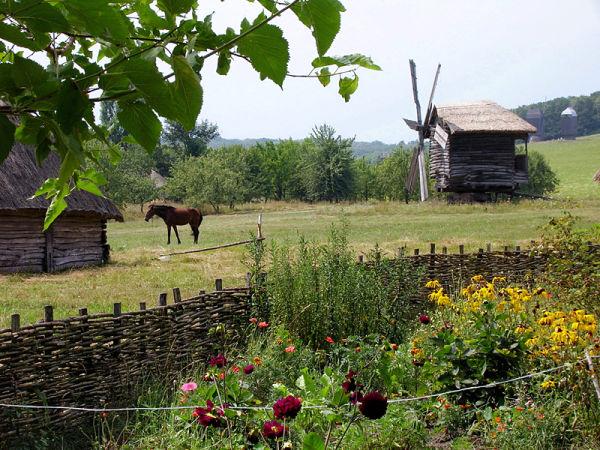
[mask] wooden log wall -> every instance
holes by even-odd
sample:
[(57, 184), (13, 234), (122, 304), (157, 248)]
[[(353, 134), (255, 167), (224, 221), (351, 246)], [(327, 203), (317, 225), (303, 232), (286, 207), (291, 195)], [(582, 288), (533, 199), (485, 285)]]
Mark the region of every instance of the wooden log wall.
[(3, 212), (0, 216), (0, 273), (21, 272), (52, 272), (72, 268), (101, 264), (107, 261), (109, 248), (106, 239), (106, 221), (88, 216), (68, 215), (60, 217), (44, 234), (42, 230), (43, 224), (43, 214), (38, 212), (26, 213), (7, 213)]
[[(182, 367), (192, 362), (205, 362), (215, 349), (215, 338), (207, 333), (210, 328), (222, 323), (238, 333), (248, 321), (250, 294), (249, 288), (223, 289), (219, 279), (216, 284), (219, 290), (181, 301), (179, 290), (174, 290), (174, 303), (167, 303), (167, 294), (160, 294), (157, 308), (146, 309), (146, 303), (141, 303), (139, 311), (122, 313), (120, 304), (116, 303), (112, 313), (88, 315), (86, 309), (80, 310), (80, 316), (61, 320), (54, 319), (52, 307), (45, 307), (43, 322), (21, 328), (18, 315), (14, 315), (11, 329), (0, 330), (0, 403), (17, 404), (95, 407), (131, 406), (135, 386), (149, 373), (159, 373), (164, 380), (172, 379)], [(57, 430), (93, 419), (93, 413), (74, 411), (16, 410), (0, 407), (0, 437), (6, 440), (33, 433), (42, 428)]]
[(46, 254), (46, 239), (41, 226), (43, 219), (42, 214), (9, 214), (3, 211), (0, 215), (0, 273), (23, 272), (39, 272), (43, 271)]

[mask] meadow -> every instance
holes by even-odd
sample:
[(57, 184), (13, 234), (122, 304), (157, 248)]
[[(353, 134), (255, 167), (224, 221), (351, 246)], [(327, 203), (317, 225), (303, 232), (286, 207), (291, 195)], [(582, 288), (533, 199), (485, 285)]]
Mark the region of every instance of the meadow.
[[(448, 205), (442, 200), (434, 199), (425, 203), (370, 202), (349, 204), (261, 203), (248, 204), (223, 214), (206, 216), (200, 230), (200, 248), (247, 239), (255, 229), (258, 212), (264, 213), (263, 229), (268, 242), (295, 243), (301, 234), (311, 240), (322, 241), (331, 224), (345, 217), (348, 222), (350, 243), (357, 254), (366, 253), (377, 244), (390, 257), (401, 247), (427, 249), (430, 241), (456, 252), (459, 244), (465, 244), (466, 250), (474, 250), (489, 243), (495, 248), (518, 245), (525, 246), (540, 235), (540, 228), (551, 218), (569, 212), (578, 218), (577, 227), (588, 229), (600, 223), (600, 186), (591, 179), (600, 166), (600, 135), (573, 140), (533, 144), (529, 147), (544, 154), (562, 182), (552, 201), (528, 200), (490, 204)], [(56, 318), (76, 315), (78, 308), (87, 307), (90, 312), (109, 312), (114, 302), (122, 302), (124, 311), (136, 309), (141, 300), (153, 304), (160, 293), (179, 286), (184, 298), (201, 289), (212, 290), (215, 278), (223, 278), (225, 287), (243, 285), (247, 270), (244, 263), (245, 251), (242, 247), (172, 257), (167, 260), (158, 259), (162, 253), (195, 249), (189, 228), (181, 228), (182, 245), (166, 245), (166, 228), (160, 219), (145, 223), (138, 207), (125, 210), (125, 223), (111, 223), (108, 231), (112, 260), (108, 266), (47, 275), (18, 274), (0, 277), (0, 327), (9, 326), (11, 313), (19, 312), (23, 324), (41, 320), (44, 305), (54, 305)]]

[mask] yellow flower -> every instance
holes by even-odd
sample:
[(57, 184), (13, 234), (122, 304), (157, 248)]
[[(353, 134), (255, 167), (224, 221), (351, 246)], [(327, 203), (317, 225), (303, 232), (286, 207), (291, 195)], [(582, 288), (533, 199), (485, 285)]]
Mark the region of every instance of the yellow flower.
[(425, 285), (426, 288), (434, 289), (441, 288), (441, 285), (439, 281), (437, 280), (429, 280)]
[(556, 386), (556, 382), (552, 380), (547, 380), (541, 383), (541, 387), (544, 389), (551, 389), (555, 387)]
[(505, 282), (506, 281), (506, 277), (499, 277), (495, 276), (497, 277), (493, 277), (492, 282), (494, 284), (501, 282)]
[(481, 275), (476, 275), (471, 278), (471, 279), (473, 283), (479, 283), (484, 281), (484, 277)]

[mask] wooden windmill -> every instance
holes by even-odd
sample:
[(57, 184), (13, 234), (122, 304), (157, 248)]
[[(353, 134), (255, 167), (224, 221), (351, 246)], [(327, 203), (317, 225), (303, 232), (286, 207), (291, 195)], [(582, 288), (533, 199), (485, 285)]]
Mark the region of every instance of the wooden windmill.
[(414, 60), (409, 60), (412, 81), (413, 93), (417, 114), (417, 121), (404, 119), (407, 125), (412, 129), (417, 131), (419, 136), (418, 147), (414, 150), (409, 171), (405, 185), (405, 189), (406, 201), (408, 201), (409, 195), (413, 192), (418, 171), (419, 176), (420, 196), (420, 201), (425, 201), (429, 195), (428, 190), (427, 173), (426, 175), (424, 152), (425, 127), (427, 127), (431, 118), (433, 99), (437, 83), (441, 68), (441, 64), (438, 65), (432, 88), (424, 121), (422, 119), (421, 108), (418, 95), (416, 65)]

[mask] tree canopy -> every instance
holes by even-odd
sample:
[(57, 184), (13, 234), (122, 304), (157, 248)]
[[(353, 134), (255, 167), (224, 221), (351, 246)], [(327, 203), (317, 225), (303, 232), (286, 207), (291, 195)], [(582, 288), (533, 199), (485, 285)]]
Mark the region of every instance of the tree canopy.
[(357, 67), (380, 70), (368, 57), (358, 54), (333, 56), (327, 54), (339, 30), (344, 6), (339, 0), (256, 0), (261, 9), (256, 17), (246, 18), (222, 32), (215, 31), (211, 15), (198, 17), (198, 2), (194, 0), (135, 0), (116, 2), (109, 0), (72, 0), (61, 2), (46, 0), (0, 0), (0, 163), (7, 156), (16, 140), (36, 146), (37, 161), (43, 161), (52, 150), (63, 160), (58, 177), (46, 181), (36, 194), (52, 199), (45, 221), (46, 228), (67, 207), (65, 197), (75, 188), (84, 189), (101, 196), (98, 185), (102, 180), (94, 171), (103, 151), (112, 152), (111, 159), (118, 160), (119, 148), (83, 145), (93, 139), (108, 142), (108, 130), (95, 122), (94, 106), (109, 101), (117, 101), (117, 120), (130, 137), (151, 153), (160, 140), (163, 119), (179, 123), (187, 131), (194, 127), (202, 107), (203, 94), (201, 76), (206, 59), (217, 58), (217, 73), (226, 75), (234, 61), (249, 63), (260, 76), (282, 86), (288, 75), (289, 45), (282, 29), (271, 22), (283, 13), (293, 14), (311, 32), (316, 44), (316, 53), (309, 73), (326, 87), (334, 76), (338, 81), (339, 94), (347, 101), (358, 87)]

